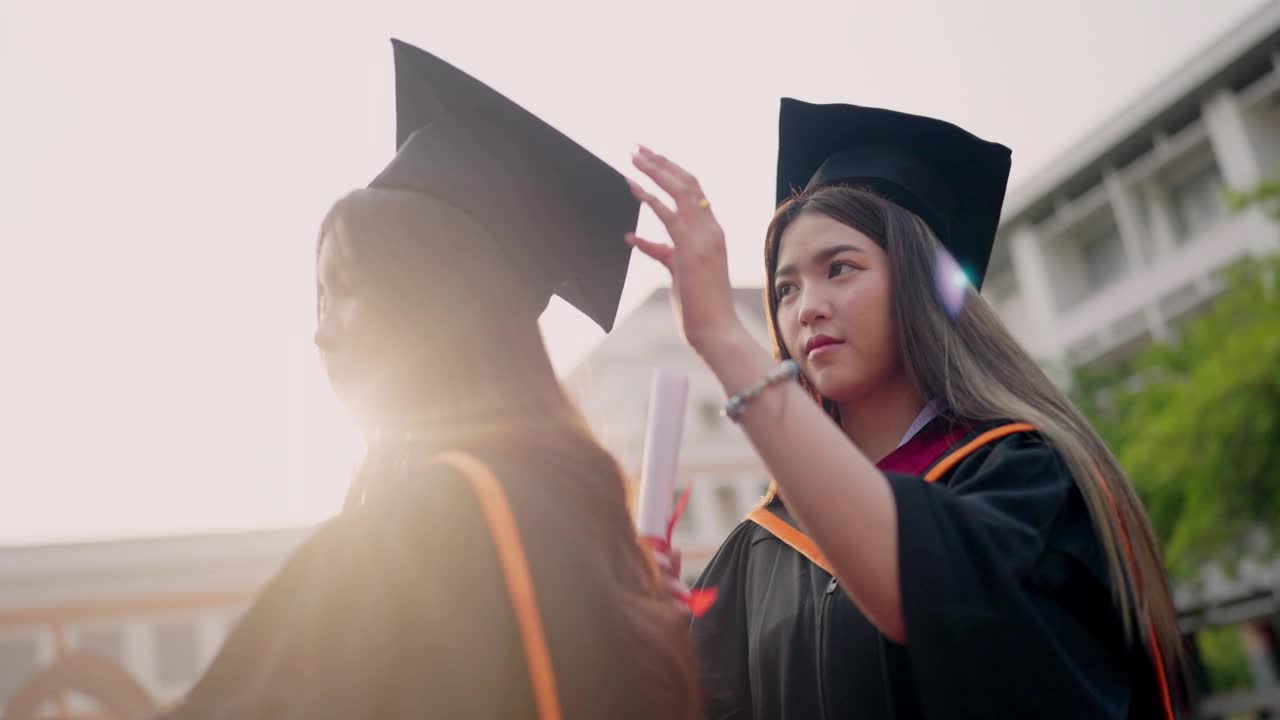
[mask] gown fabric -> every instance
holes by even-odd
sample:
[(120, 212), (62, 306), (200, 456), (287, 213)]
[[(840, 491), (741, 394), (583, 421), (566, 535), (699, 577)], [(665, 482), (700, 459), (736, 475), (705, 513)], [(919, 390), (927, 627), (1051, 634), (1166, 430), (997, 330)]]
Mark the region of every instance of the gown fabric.
[[(450, 468), (435, 466), (400, 477), (377, 478), (364, 501), (324, 525), (293, 554), (238, 623), (208, 671), (180, 705), (162, 717), (168, 720), (267, 719), (347, 720), (409, 718), (535, 719), (537, 715), (521, 640), (493, 542), (476, 497), (465, 480)], [(553, 663), (563, 718), (648, 718), (645, 701), (628, 681), (634, 670), (612, 640), (617, 615), (569, 561), (574, 544), (583, 542), (565, 508), (519, 471), (530, 459), (490, 464), (505, 488), (520, 530)]]
[[(921, 477), (946, 454), (996, 425), (963, 428), (940, 416), (878, 465), (891, 484), (898, 512), (900, 579), (908, 642), (902, 646), (883, 637), (861, 613), (833, 577), (752, 521), (744, 521), (729, 536), (694, 586), (719, 588), (719, 600), (691, 625), (708, 719), (777, 719), (940, 720), (944, 718), (1132, 719), (1161, 717), (1149, 656), (1140, 645), (1129, 645), (1112, 601), (1107, 569), (1085, 502), (1057, 452), (1035, 432), (1021, 432), (993, 441), (962, 460), (934, 484)], [(796, 524), (778, 497), (768, 507), (790, 525)]]

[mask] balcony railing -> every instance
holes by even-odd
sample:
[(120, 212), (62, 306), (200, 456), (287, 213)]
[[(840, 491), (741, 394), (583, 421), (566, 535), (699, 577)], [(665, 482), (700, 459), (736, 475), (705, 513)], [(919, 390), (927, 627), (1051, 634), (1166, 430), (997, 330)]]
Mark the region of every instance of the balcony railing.
[[(1103, 344), (1108, 344), (1106, 336), (1111, 328), (1133, 312), (1149, 305), (1156, 305), (1166, 296), (1229, 265), (1249, 252), (1257, 235), (1261, 233), (1275, 233), (1276, 229), (1270, 220), (1257, 213), (1249, 212), (1231, 216), (1154, 263), (1129, 272), (1121, 279), (1060, 313), (1058, 317), (1058, 334), (1054, 344), (1062, 350), (1083, 343), (1096, 336), (1102, 336)], [(1110, 344), (1116, 344), (1124, 339), (1110, 339)]]

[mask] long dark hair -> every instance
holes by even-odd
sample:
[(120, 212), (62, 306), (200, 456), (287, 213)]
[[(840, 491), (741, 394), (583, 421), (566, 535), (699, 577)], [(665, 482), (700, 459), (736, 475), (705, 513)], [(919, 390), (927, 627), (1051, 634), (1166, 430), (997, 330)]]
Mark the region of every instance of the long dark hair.
[[(496, 243), (476, 221), (448, 205), (414, 193), (364, 188), (339, 199), (323, 221), (320, 242), (345, 241), (344, 251), (393, 329), (387, 351), (408, 359), (406, 372), (389, 375), (396, 404), (379, 408), (388, 416), (361, 418), (386, 430), (386, 442), (375, 439), (355, 485), (358, 491), (393, 493), (403, 486), (387, 480), (422, 480), (412, 473), (441, 451), (461, 451), (484, 460), (494, 471), (510, 497), (542, 604), (541, 610), (553, 661), (561, 651), (573, 658), (601, 655), (624, 659), (625, 677), (557, 677), (562, 694), (575, 683), (628, 689), (614, 704), (628, 706), (626, 716), (694, 718), (698, 710), (697, 686), (686, 622), (673, 606), (650, 552), (641, 544), (626, 504), (624, 475), (614, 458), (596, 441), (556, 377), (537, 326), (538, 310)], [(215, 696), (228, 681), (246, 687), (272, 688), (278, 670), (271, 661), (252, 658), (250, 670), (229, 669), (236, 679), (213, 682), (199, 697)], [(348, 680), (374, 687), (388, 671), (368, 657)], [(580, 637), (569, 630), (582, 607), (589, 608), (595, 637)], [(243, 697), (237, 699), (245, 708), (268, 704), (272, 698)], [(545, 594), (548, 582), (561, 586), (559, 595)], [(443, 547), (438, 552), (485, 551)], [(459, 591), (456, 602), (468, 603), (467, 592)], [(573, 606), (554, 600), (573, 597)], [(542, 550), (556, 547), (554, 558)]]
[[(1016, 420), (1031, 423), (1062, 456), (1086, 502), (1109, 567), (1114, 600), (1128, 632), (1132, 632), (1136, 617), (1151, 620), (1136, 622), (1139, 634), (1149, 644), (1154, 634), (1165, 671), (1184, 704), (1187, 688), (1181, 633), (1157, 541), (1140, 499), (1112, 453), (1081, 413), (1020, 346), (988, 304), (971, 286), (967, 289), (962, 311), (953, 320), (936, 298), (933, 275), (940, 242), (922, 219), (867, 188), (836, 185), (821, 187), (786, 200), (778, 209), (768, 229), (765, 248), (767, 317), (775, 352), (782, 359), (790, 356), (777, 328), (778, 299), (773, 291), (781, 238), (791, 223), (806, 213), (821, 214), (865, 234), (887, 252), (891, 281), (891, 305), (901, 359), (911, 381), (928, 397), (940, 399), (951, 414), (968, 423)], [(805, 381), (810, 392), (839, 423), (839, 410)]]
[(450, 431), (434, 443), (496, 460), (501, 466), (519, 468), (522, 488), (553, 497), (578, 527), (559, 528), (576, 536), (576, 555), (555, 560), (576, 569), (585, 591), (605, 594), (603, 605), (614, 608), (617, 651), (630, 657), (638, 674), (631, 681), (638, 684), (656, 716), (682, 718), (697, 710), (692, 651), (680, 616), (674, 611), (648, 551), (642, 546), (628, 510), (625, 477), (617, 461), (598, 443), (556, 376), (536, 322), (541, 303), (533, 301), (508, 256), (478, 223), (457, 209), (414, 193), (364, 188), (341, 198), (323, 223), (321, 238), (338, 223), (360, 239), (353, 247), (355, 264), (372, 269), (379, 287), (395, 295), (385, 304), (401, 313), (407, 353), (421, 359), (416, 386), (404, 388), (408, 398), (421, 389), (430, 395), (413, 399), (424, 422)]

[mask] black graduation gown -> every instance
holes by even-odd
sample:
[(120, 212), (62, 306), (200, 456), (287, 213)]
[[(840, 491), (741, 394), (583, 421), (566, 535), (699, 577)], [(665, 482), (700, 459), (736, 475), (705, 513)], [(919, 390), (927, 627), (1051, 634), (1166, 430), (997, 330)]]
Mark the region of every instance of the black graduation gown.
[[(463, 477), (438, 465), (393, 483), (374, 484), (364, 504), (350, 509), (320, 528), (286, 563), (239, 622), (209, 670), (181, 705), (167, 717), (174, 719), (367, 720), (405, 718), (536, 718), (536, 711), (521, 639), (492, 541), (477, 499)], [(579, 569), (566, 561), (579, 538), (562, 505), (532, 482), (512, 482), (521, 463), (512, 463), (507, 470), (492, 466), (506, 490), (524, 544), (556, 676), (564, 718), (649, 718), (629, 681), (631, 670), (610, 629), (616, 615)]]
[[(708, 719), (902, 720), (955, 718), (1122, 719), (1161, 717), (1149, 657), (1139, 646), (1129, 647), (1111, 598), (1105, 562), (1085, 504), (1059, 456), (1035, 433), (1020, 433), (997, 440), (968, 456), (936, 483), (926, 483), (921, 476), (944, 455), (991, 426), (967, 432), (939, 417), (880, 464), (891, 484), (898, 511), (901, 590), (908, 640), (905, 647), (883, 638), (827, 573), (750, 520), (733, 530), (695, 585), (720, 588), (717, 602), (691, 625)], [(781, 501), (773, 499), (770, 509), (794, 526)]]

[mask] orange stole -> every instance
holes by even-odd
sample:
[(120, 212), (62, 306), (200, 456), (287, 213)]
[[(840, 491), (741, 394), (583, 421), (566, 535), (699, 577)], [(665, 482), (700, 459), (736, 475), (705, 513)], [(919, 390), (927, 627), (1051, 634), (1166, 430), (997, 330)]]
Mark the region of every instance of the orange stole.
[[(809, 537), (783, 520), (766, 507), (776, 494), (772, 486), (770, 491), (757, 507), (747, 515), (747, 519), (758, 524), (794, 550), (834, 577), (834, 573), (826, 557)], [(974, 451), (995, 440), (1020, 432), (1030, 432), (1036, 429), (1028, 423), (1010, 423), (985, 432), (946, 456), (927, 472), (923, 479), (932, 484)], [(1153, 624), (1148, 620), (1152, 659), (1166, 720), (1176, 720), (1163, 657)], [(1120, 521), (1118, 510), (1105, 481), (1099, 478), (1105, 495), (1119, 524), (1130, 564), (1134, 563), (1131, 543), (1127, 532)]]
[(478, 499), (496, 549), (499, 561), (522, 640), (539, 718), (543, 720), (560, 720), (562, 716), (551, 658), (536, 600), (536, 593), (516, 521), (505, 493), (493, 472), (480, 460), (461, 452), (447, 452), (434, 457), (432, 461), (452, 467), (467, 480)]
[[(772, 488), (759, 505), (747, 515), (747, 519), (759, 525), (828, 573), (834, 575), (831, 566), (821, 551), (807, 535), (790, 525), (768, 509), (767, 504), (771, 502), (775, 494)], [(924, 480), (931, 483), (935, 482), (964, 458), (991, 441), (1019, 432), (1034, 430), (1033, 426), (1025, 423), (1011, 423), (983, 433), (962, 447), (949, 454), (939, 462), (924, 476)]]

